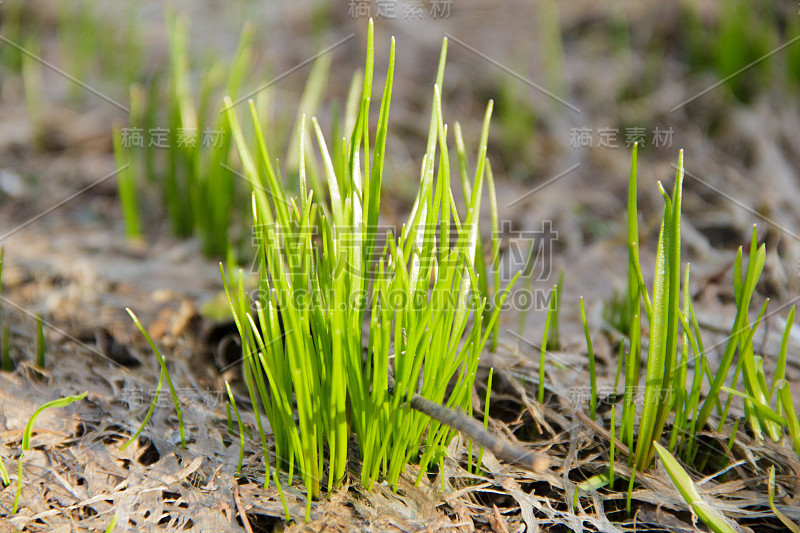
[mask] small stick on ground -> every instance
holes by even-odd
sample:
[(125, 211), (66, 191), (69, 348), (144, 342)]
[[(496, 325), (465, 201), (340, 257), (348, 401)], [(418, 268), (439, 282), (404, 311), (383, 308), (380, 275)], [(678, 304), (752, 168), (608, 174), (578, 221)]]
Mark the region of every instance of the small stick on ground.
[[(412, 408), (462, 433), (493, 453), (497, 458), (535, 473), (543, 473), (550, 467), (550, 459), (548, 455), (522, 448), (484, 429), (483, 425), (468, 415), (453, 410), (428, 400), (414, 392), (409, 403)], [(395, 389), (395, 381), (393, 377), (389, 376), (388, 387), (392, 395)]]
[(250, 524), (243, 505), (241, 499), (239, 492), (238, 483), (234, 479), (234, 498), (237, 509), (243, 525), (247, 533), (254, 533), (252, 528)]

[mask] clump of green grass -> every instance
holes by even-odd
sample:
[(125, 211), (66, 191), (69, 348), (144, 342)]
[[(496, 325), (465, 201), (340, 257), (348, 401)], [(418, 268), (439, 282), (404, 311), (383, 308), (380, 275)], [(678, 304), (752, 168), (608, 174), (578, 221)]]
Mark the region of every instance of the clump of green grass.
[[(49, 121), (43, 75), (44, 65), (66, 75), (58, 83), (64, 87), (64, 95), (74, 103), (82, 103), (103, 93), (116, 94), (141, 76), (144, 56), (137, 30), (139, 21), (135, 15), (135, 8), (103, 3), (96, 0), (77, 0), (68, 4), (61, 4), (56, 11), (55, 25), (42, 6), (34, 3), (14, 2), (3, 4), (3, 38), (0, 44), (0, 73), (22, 76), (27, 111), (32, 127), (32, 139), (47, 150)], [(55, 54), (47, 44), (54, 28), (58, 38)]]
[[(790, 311), (775, 374), (769, 386), (761, 357), (754, 352), (753, 339), (765, 313), (768, 301), (764, 303), (755, 322), (750, 323), (749, 310), (765, 260), (765, 245), (758, 246), (755, 226), (746, 263), (742, 248), (738, 251), (734, 266), (734, 287), (737, 312), (720, 360), (715, 370), (709, 363), (689, 291), (689, 264), (681, 281), (680, 233), (683, 171), (683, 153), (679, 156), (678, 169), (672, 195), (661, 188), (665, 203), (659, 235), (651, 292), (647, 289), (639, 257), (639, 232), (636, 207), (637, 172), (636, 167), (636, 145), (634, 145), (628, 204), (628, 253), (629, 279), (626, 299), (617, 306), (617, 326), (626, 327), (625, 391), (619, 439), (631, 450), (628, 461), (634, 473), (629, 479), (629, 501), (635, 473), (650, 468), (656, 451), (687, 501), (708, 525), (718, 531), (726, 531), (725, 524), (712, 515), (705, 516), (698, 510), (702, 505), (685, 473), (675, 468), (677, 464), (671, 454), (676, 454), (683, 462), (701, 472), (711, 457), (700, 449), (698, 435), (709, 425), (722, 432), (734, 396), (743, 398), (746, 423), (757, 441), (790, 442), (800, 456), (800, 427), (792, 404), (788, 385), (784, 379), (789, 333), (794, 321), (794, 308)], [(641, 385), (642, 335), (644, 324), (649, 328), (648, 352), (644, 369), (644, 403), (637, 409), (634, 395)], [(611, 471), (586, 482), (605, 485), (613, 475)], [(727, 380), (735, 360), (737, 365), (731, 382)], [(694, 378), (688, 381), (688, 369), (694, 365)], [(703, 385), (709, 386), (705, 398), (700, 398)], [(742, 377), (745, 391), (735, 390)], [(669, 421), (672, 427), (669, 432), (664, 431)], [(591, 358), (591, 341), (586, 337)], [(658, 441), (668, 442), (662, 449)], [(610, 421), (613, 432), (616, 419)]]
[[(369, 487), (382, 476), (395, 487), (408, 462), (418, 463), (417, 483), (421, 481), (431, 463), (439, 461), (455, 431), (408, 406), (415, 394), (446, 407), (471, 412), (473, 387), (477, 365), (509, 288), (496, 296), (490, 317), (484, 321), (488, 291), (481, 291), (475, 263), (479, 231), (478, 218), (486, 173), (486, 142), (491, 103), (484, 124), (465, 216), (460, 215), (451, 192), (447, 128), (442, 117), (440, 92), (446, 54), (445, 40), (437, 74), (427, 146), (417, 196), (409, 219), (398, 234), (377, 235), (394, 67), (394, 41), (391, 47), (387, 77), (374, 134), (370, 126), (374, 54), (373, 27), (371, 22), (360, 102), (344, 120), (353, 129), (336, 140), (331, 151), (317, 119), (310, 119), (326, 176), (329, 203), (307, 188), (304, 145), (299, 147), (299, 197), (290, 198), (266, 150), (256, 105), (249, 103), (256, 141), (248, 144), (228, 98), (226, 105), (230, 126), (245, 173), (251, 184), (254, 223), (257, 230), (260, 288), (254, 314), (240, 274), (226, 289), (243, 342), (244, 376), (255, 410), (266, 414), (275, 437), (275, 464), (292, 479), (297, 468), (311, 500), (321, 495), (325, 463), (329, 492), (341, 485), (348, 460), (348, 440), (354, 432), (361, 458), (361, 485)], [(264, 449), (267, 442), (259, 416), (255, 416)], [(458, 158), (467, 160), (462, 148)], [(270, 478), (267, 464), (264, 482)], [(302, 119), (300, 132), (308, 126)]]
[[(739, 101), (748, 102), (759, 92), (772, 85), (771, 73), (775, 70), (775, 59), (767, 56), (779, 45), (779, 10), (772, 7), (761, 9), (744, 0), (735, 0), (717, 5), (718, 10), (714, 19), (702, 19), (695, 3), (683, 2), (683, 18), (685, 22), (682, 27), (688, 63), (696, 70), (712, 69)], [(791, 26), (796, 13), (785, 15)], [(787, 32), (787, 40), (795, 35)]]
[[(79, 0), (58, 6), (56, 26), (59, 48), (59, 65), (74, 78), (118, 92), (122, 88), (126, 87), (140, 77), (144, 63), (143, 39), (140, 30), (142, 21), (136, 15), (136, 5), (108, 4), (94, 0)], [(69, 98), (79, 104), (92, 95), (78, 84), (69, 84)]]
[[(118, 170), (119, 193), (127, 235), (136, 239), (142, 232), (141, 207), (148, 198), (144, 190), (151, 186), (158, 191), (164, 203), (173, 232), (180, 237), (197, 236), (206, 256), (223, 258), (243, 249), (250, 237), (248, 218), (239, 216), (241, 204), (247, 202), (247, 183), (234, 167), (231, 160), (231, 131), (219, 94), (225, 94), (235, 101), (253, 75), (255, 67), (254, 28), (247, 24), (243, 28), (237, 49), (230, 61), (217, 60), (199, 73), (199, 88), (196, 93), (191, 90), (198, 67), (188, 48), (188, 24), (186, 18), (170, 10), (166, 13), (170, 58), (166, 74), (158, 72), (147, 87), (137, 84), (131, 86), (129, 127), (115, 127), (114, 145)], [(312, 114), (319, 105), (324, 89), (331, 58), (324, 54), (314, 63), (300, 106), (300, 113)], [(286, 173), (296, 175), (301, 143), (291, 143), (288, 151)], [(266, 116), (267, 90), (261, 87), (257, 98), (262, 104), (262, 121)], [(308, 172), (311, 183), (318, 183), (317, 164), (309, 164)], [(274, 126), (279, 130), (289, 128), (282, 123)], [(299, 135), (299, 121), (292, 139)]]
[[(227, 69), (221, 61), (202, 74), (198, 96), (193, 94), (188, 46), (188, 27), (185, 19), (170, 11), (166, 15), (170, 50), (170, 66), (166, 81), (167, 93), (161, 95), (155, 87), (162, 85), (153, 81), (149, 91), (140, 85), (131, 86), (131, 113), (128, 129), (116, 128), (114, 145), (119, 171), (119, 191), (127, 233), (131, 238), (140, 234), (139, 194), (144, 183), (158, 183), (174, 234), (181, 236), (198, 235), (205, 253), (219, 257), (226, 256), (233, 222), (232, 214), (237, 195), (244, 187), (237, 187), (237, 177), (229, 170), (230, 132), (220, 109), (212, 104), (216, 92), (224, 89), (227, 94), (238, 95), (245, 74), (252, 65), (253, 53), (251, 47), (254, 31), (247, 25), (242, 32), (238, 48)], [(166, 108), (166, 115), (158, 112)]]

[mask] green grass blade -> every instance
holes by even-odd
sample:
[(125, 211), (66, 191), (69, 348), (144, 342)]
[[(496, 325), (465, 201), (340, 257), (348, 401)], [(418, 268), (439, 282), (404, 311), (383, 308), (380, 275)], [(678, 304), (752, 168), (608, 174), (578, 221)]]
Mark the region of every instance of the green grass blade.
[(798, 459), (800, 459), (800, 422), (794, 408), (792, 396), (789, 385), (785, 380), (778, 387), (778, 394), (780, 401), (780, 406), (783, 412), (786, 423), (795, 451), (798, 455)]
[(742, 256), (740, 248), (736, 261), (734, 281), (739, 288), (737, 300), (737, 312), (728, 342), (716, 374), (698, 415), (697, 428), (703, 428), (708, 419), (711, 409), (718, 400), (718, 396), (728, 373), (742, 333), (745, 328), (750, 301), (755, 291), (756, 284), (763, 269), (766, 257), (765, 245), (761, 245), (756, 252), (757, 241), (756, 230), (754, 226), (751, 242), (750, 257), (744, 279), (740, 278), (741, 272)]
[(118, 521), (119, 517), (119, 511), (116, 511), (114, 514), (105, 531), (105, 533), (112, 533), (114, 530)]
[(774, 502), (775, 484), (775, 468), (772, 464), (769, 468), (769, 478), (768, 485), (769, 503), (770, 507), (776, 516), (791, 533), (800, 533), (800, 526), (791, 521), (787, 516), (778, 509)]
[(688, 474), (671, 454), (654, 440), (653, 445), (675, 486), (695, 514), (713, 531), (717, 533), (735, 533), (736, 530), (732, 527), (727, 519), (704, 500)]
[(540, 349), (539, 374), (539, 379), (537, 399), (540, 404), (544, 402), (544, 395), (545, 367), (547, 348), (550, 328), (555, 314), (554, 310), (556, 306), (558, 286), (556, 285), (551, 293), (550, 303), (544, 329), (543, 337)]
[(235, 476), (238, 477), (241, 473), (241, 469), (243, 460), (245, 439), (244, 426), (233, 395), (227, 380), (225, 382), (226, 391), (229, 401), (233, 408), (238, 423), (239, 441), (240, 439), (239, 445), (240, 447), (238, 461)]
[[(69, 396), (54, 400), (46, 403), (37, 409), (33, 414), (26, 425), (23, 435), (22, 444), (22, 452), (26, 451), (30, 449), (30, 445), (33, 429), (33, 425), (40, 414), (45, 410), (51, 408), (60, 408), (82, 399), (87, 395), (88, 391), (81, 394)], [(21, 493), (22, 487), (22, 469), (23, 457), (21, 455), (18, 461), (18, 472), (17, 489), (12, 509), (11, 514), (16, 514)]]
[[(493, 301), (492, 308), (496, 308), (498, 304), (498, 296), (500, 289), (501, 276), (500, 273), (500, 236), (499, 215), (494, 178), (490, 161), (487, 161), (486, 174), (490, 205), (491, 227), (491, 270), (494, 276), (493, 285)], [(499, 340), (499, 322), (494, 327), (492, 333), (492, 342), (490, 346), (490, 352), (496, 352), (497, 347)]]
[(153, 413), (157, 404), (163, 384), (164, 378), (164, 374), (161, 370), (159, 377), (158, 385), (150, 406), (142, 423), (137, 431), (122, 445), (121, 450), (125, 450), (129, 445), (137, 439), (143, 430)]
[(43, 326), (41, 314), (37, 312), (36, 315), (36, 359), (38, 368), (45, 369), (45, 352), (46, 350)]
[(169, 387), (178, 418), (181, 441), (182, 448), (186, 449), (185, 430), (179, 399), (171, 379), (164, 359), (154, 342), (132, 310), (125, 308), (132, 319), (146, 339), (157, 357), (163, 373)]
[[(785, 378), (785, 372), (788, 350), (788, 345), (790, 334), (794, 324), (795, 312), (795, 306), (792, 306), (786, 320), (786, 326), (783, 334), (782, 341), (772, 385), (769, 392), (769, 399), (772, 400), (775, 391), (776, 383)], [(0, 251), (0, 269), (2, 264), (1, 259), (2, 256)]]
[(612, 404), (609, 426), (610, 441), (609, 458), (609, 486), (613, 489), (615, 478), (615, 462), (616, 440), (616, 405)]
[(114, 126), (113, 133), (113, 145), (117, 171), (118, 190), (125, 228), (126, 236), (130, 238), (138, 237), (141, 233), (137, 201), (136, 180), (135, 170), (132, 164), (134, 158), (130, 154), (130, 148), (123, 147), (121, 129)]
[(649, 464), (651, 449), (650, 442), (660, 437), (660, 432), (656, 432), (658, 415), (665, 375), (665, 350), (667, 343), (668, 322), (670, 311), (669, 290), (669, 241), (672, 212), (669, 200), (665, 205), (659, 237), (656, 259), (656, 269), (653, 288), (653, 315), (650, 325), (650, 340), (646, 370), (645, 393), (644, 404), (640, 421), (640, 427), (635, 450), (637, 470), (645, 470)]
[(580, 299), (580, 306), (581, 318), (584, 330), (588, 352), (590, 380), (590, 417), (596, 421), (597, 394), (596, 381), (596, 374), (595, 357), (588, 325), (585, 312), (583, 296)]

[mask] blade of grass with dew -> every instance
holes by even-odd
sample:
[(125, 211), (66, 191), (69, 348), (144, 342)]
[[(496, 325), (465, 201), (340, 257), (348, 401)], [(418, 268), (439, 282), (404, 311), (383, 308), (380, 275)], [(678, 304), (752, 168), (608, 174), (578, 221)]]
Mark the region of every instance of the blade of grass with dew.
[[(668, 278), (666, 287), (668, 291), (664, 311), (666, 315), (666, 324), (663, 352), (658, 356), (663, 362), (663, 370), (658, 397), (662, 394), (666, 395), (664, 401), (658, 401), (653, 429), (647, 443), (659, 438), (666, 424), (667, 418), (673, 409), (675, 399), (672, 383), (675, 378), (677, 343), (680, 311), (679, 307), (681, 271), (680, 259), (682, 188), (684, 173), (684, 152), (680, 149), (676, 177), (671, 200), (667, 204), (671, 210), (669, 217), (667, 243), (666, 274)], [(643, 469), (652, 462), (654, 452), (651, 447), (640, 465)], [(647, 403), (647, 388), (644, 395)], [(654, 307), (655, 305), (655, 283), (654, 285)], [(669, 197), (664, 193), (665, 199)]]
[(655, 432), (657, 413), (663, 391), (662, 387), (664, 379), (664, 363), (669, 307), (669, 288), (668, 255), (671, 213), (670, 200), (666, 197), (656, 255), (656, 267), (653, 285), (653, 313), (650, 319), (650, 338), (646, 369), (644, 406), (643, 404), (635, 450), (635, 461), (638, 470), (647, 468), (650, 449), (649, 443), (653, 435), (660, 436), (660, 433)]
[(38, 408), (32, 415), (27, 424), (23, 433), (22, 446), (21, 445), (22, 453), (18, 461), (18, 472), (17, 489), (12, 509), (11, 514), (16, 514), (22, 489), (22, 470), (23, 456), (25, 451), (30, 450), (30, 445), (33, 429), (33, 425), (40, 414), (45, 410), (51, 408), (59, 408), (64, 407), (82, 399), (88, 394), (88, 391), (81, 394), (69, 396), (48, 402)]
[(169, 387), (178, 418), (181, 443), (182, 448), (186, 449), (185, 430), (180, 403), (175, 389), (166, 366), (165, 360), (146, 330), (131, 309), (125, 308), (138, 328), (145, 337), (157, 357), (163, 373)]
[(653, 440), (653, 445), (673, 483), (692, 510), (714, 533), (732, 533), (736, 531), (725, 517), (708, 504), (702, 497), (688, 474), (671, 454), (657, 442)]

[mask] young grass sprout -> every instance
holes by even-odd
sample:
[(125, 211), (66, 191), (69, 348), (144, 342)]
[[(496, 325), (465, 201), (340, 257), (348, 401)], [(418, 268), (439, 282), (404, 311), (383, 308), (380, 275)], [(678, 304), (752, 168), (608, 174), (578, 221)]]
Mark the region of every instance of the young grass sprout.
[[(49, 408), (55, 408), (64, 407), (76, 401), (83, 399), (87, 395), (87, 391), (81, 394), (70, 396), (47, 402), (36, 410), (29, 420), (23, 433), (22, 448), (22, 452), (30, 450), (30, 443), (32, 435), (34, 422), (43, 411)], [(18, 460), (18, 468), (17, 489), (11, 514), (16, 514), (18, 507), (22, 489), (22, 472), (23, 454), (21, 454)], [(4, 481), (8, 478), (6, 474)]]
[[(746, 422), (758, 443), (768, 439), (779, 444), (787, 434), (800, 459), (800, 428), (785, 375), (789, 331), (794, 322), (794, 308), (790, 310), (774, 378), (768, 387), (762, 357), (754, 353), (753, 338), (765, 314), (768, 300), (764, 303), (755, 322), (750, 325), (748, 313), (765, 260), (765, 245), (758, 246), (754, 226), (746, 265), (741, 247), (734, 264), (736, 316), (715, 372), (709, 364), (689, 289), (689, 268), (687, 264), (681, 287), (680, 238), (683, 168), (683, 152), (679, 155), (678, 169), (672, 195), (661, 189), (665, 202), (657, 248), (652, 293), (648, 292), (639, 260), (639, 239), (636, 206), (636, 146), (634, 144), (628, 202), (628, 234), (629, 272), (627, 298), (617, 307), (616, 326), (627, 332), (628, 346), (623, 407), (620, 432), (622, 442), (630, 448), (629, 465), (632, 469), (628, 487), (628, 510), (636, 472), (649, 469), (656, 452), (688, 504), (713, 531), (732, 531), (726, 520), (703, 502), (688, 475), (671, 454), (676, 453), (689, 466), (701, 471), (711, 456), (700, 448), (697, 436), (716, 415), (721, 432), (734, 396), (743, 398)], [(639, 390), (643, 316), (649, 328), (649, 342), (645, 368), (644, 401), (640, 411), (632, 395)], [(613, 462), (609, 471), (586, 482), (586, 486), (601, 486), (613, 478)], [(593, 352), (581, 301), (581, 308), (591, 364)], [(730, 386), (725, 385), (735, 359), (736, 365)], [(740, 376), (744, 377), (744, 392), (736, 390)], [(658, 441), (668, 436), (668, 448), (662, 447)], [(613, 414), (610, 422), (613, 435), (617, 421)], [(694, 370), (691, 383), (687, 383), (689, 366)], [(673, 427), (667, 436), (664, 431), (668, 420)], [(709, 391), (701, 402), (701, 391), (705, 386)], [(723, 408), (721, 393), (728, 395)], [(591, 406), (593, 417), (596, 401), (594, 397)]]
[(166, 379), (176, 410), (179, 426), (181, 446), (186, 449), (185, 430), (182, 413), (178, 396), (167, 368), (165, 360), (150, 336), (135, 314), (130, 309), (126, 308), (126, 310), (138, 328), (145, 337), (158, 359), (161, 369), (158, 388), (154, 397), (152, 403), (140, 428), (123, 446), (123, 449), (136, 439), (142, 431), (152, 414), (156, 406), (163, 382)]

